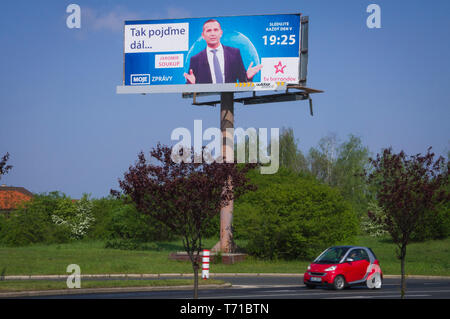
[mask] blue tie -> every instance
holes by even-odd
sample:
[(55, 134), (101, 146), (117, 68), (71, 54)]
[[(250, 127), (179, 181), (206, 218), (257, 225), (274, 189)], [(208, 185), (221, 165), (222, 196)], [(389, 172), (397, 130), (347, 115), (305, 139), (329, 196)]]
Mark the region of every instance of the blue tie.
[(219, 62), (217, 55), (216, 56), (217, 49), (214, 49), (210, 51), (214, 52), (213, 53), (213, 58), (214, 70), (216, 79), (216, 83), (223, 83), (223, 78)]

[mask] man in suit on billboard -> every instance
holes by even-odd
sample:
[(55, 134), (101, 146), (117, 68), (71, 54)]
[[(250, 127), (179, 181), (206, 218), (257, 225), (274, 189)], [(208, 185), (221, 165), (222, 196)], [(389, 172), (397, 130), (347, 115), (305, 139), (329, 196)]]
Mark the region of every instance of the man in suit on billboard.
[(204, 22), (202, 36), (207, 44), (207, 48), (194, 56), (190, 60), (189, 74), (184, 72), (184, 76), (188, 84), (203, 83), (227, 83), (246, 82), (251, 81), (255, 74), (261, 70), (262, 65), (252, 67), (253, 61), (247, 70), (245, 69), (239, 49), (222, 45), (220, 41), (223, 33), (220, 24), (217, 20), (212, 19)]

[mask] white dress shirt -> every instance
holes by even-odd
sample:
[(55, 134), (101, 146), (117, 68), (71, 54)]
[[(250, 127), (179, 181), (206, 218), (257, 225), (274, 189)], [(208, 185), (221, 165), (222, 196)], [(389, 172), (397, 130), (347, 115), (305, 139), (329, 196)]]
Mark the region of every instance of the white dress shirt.
[(224, 83), (225, 83), (224, 64), (224, 52), (223, 47), (221, 44), (215, 49), (213, 49), (209, 47), (207, 47), (207, 56), (210, 69), (213, 83), (215, 84), (216, 83), (216, 79), (213, 60), (214, 54), (211, 50), (217, 50), (216, 55), (218, 59), (221, 70)]

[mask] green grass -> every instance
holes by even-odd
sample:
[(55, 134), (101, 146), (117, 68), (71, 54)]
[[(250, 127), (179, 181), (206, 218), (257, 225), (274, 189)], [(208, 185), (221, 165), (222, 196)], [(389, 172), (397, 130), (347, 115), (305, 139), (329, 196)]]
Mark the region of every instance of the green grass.
[[(81, 288), (108, 288), (131, 287), (150, 287), (173, 286), (193, 286), (194, 282), (193, 279), (169, 279), (167, 280), (117, 280), (97, 281), (85, 280), (81, 282)], [(31, 280), (8, 280), (6, 281), (0, 281), (0, 292), (36, 291), (49, 290), (64, 290), (69, 289), (64, 281)], [(208, 279), (207, 281), (199, 280), (199, 285), (223, 284), (224, 281)]]
[[(406, 275), (425, 275), (450, 276), (450, 238), (442, 240), (434, 240), (421, 243), (411, 243), (407, 248), (405, 269)], [(369, 237), (360, 237), (358, 244), (362, 246), (366, 246), (372, 248), (380, 262), (384, 274), (400, 274), (400, 261), (396, 256), (397, 247), (389, 238), (377, 239)]]
[[(57, 245), (33, 245), (25, 247), (0, 247), (0, 274), (6, 275), (68, 275), (65, 270), (69, 264), (79, 264), (82, 274), (102, 274), (179, 273), (193, 273), (190, 262), (173, 261), (168, 259), (169, 252), (184, 251), (180, 241), (158, 243), (158, 249), (149, 251), (129, 251), (109, 249), (104, 249), (104, 242), (79, 242)], [(450, 239), (414, 243), (408, 246), (407, 255), (406, 272), (410, 275), (435, 275), (450, 276)], [(216, 264), (210, 264), (211, 273), (303, 273), (310, 261), (282, 261), (266, 261), (248, 257), (246, 261), (232, 265)], [(400, 275), (400, 262), (395, 256), (396, 246), (387, 239), (376, 239), (362, 236), (357, 238), (352, 244), (371, 247), (380, 261), (384, 274), (389, 275)], [(205, 247), (211, 247), (218, 241), (214, 239), (205, 241)], [(241, 246), (245, 246), (245, 242), (237, 243)]]

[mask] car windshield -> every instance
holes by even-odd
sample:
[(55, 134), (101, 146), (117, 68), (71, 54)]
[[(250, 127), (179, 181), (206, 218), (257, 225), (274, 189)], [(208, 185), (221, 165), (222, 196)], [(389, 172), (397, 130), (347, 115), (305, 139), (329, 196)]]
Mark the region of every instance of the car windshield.
[(314, 259), (314, 263), (323, 264), (334, 264), (339, 263), (342, 258), (343, 258), (345, 254), (349, 249), (349, 247), (332, 247), (328, 249), (323, 253), (315, 260)]

